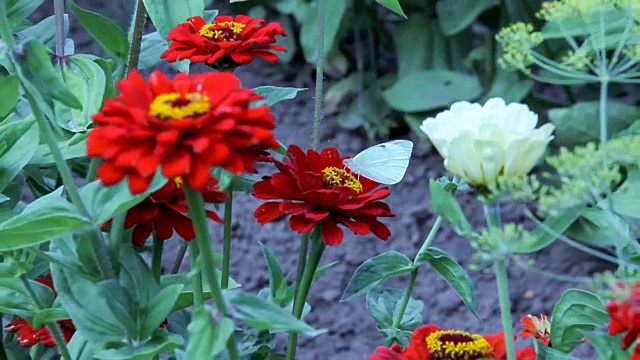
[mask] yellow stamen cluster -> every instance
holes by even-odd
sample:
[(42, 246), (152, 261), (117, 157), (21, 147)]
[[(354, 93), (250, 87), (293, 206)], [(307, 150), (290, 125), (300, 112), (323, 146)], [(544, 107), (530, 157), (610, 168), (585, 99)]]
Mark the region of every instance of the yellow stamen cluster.
[(429, 349), (432, 354), (437, 354), (439, 359), (464, 360), (471, 360), (491, 356), (493, 349), (489, 342), (480, 335), (474, 334), (459, 330), (440, 330), (432, 333), (426, 338), (426, 342)]
[(154, 99), (150, 106), (150, 114), (163, 119), (181, 119), (195, 116), (207, 113), (210, 109), (210, 103), (208, 97), (201, 93), (191, 93), (183, 94), (173, 92), (175, 93), (167, 93), (159, 95)]
[(587, 69), (589, 64), (593, 64), (594, 58), (587, 50), (579, 49), (575, 51), (569, 51), (566, 55), (562, 57), (561, 62), (564, 65), (570, 68), (581, 71)]
[(340, 169), (336, 167), (331, 166), (322, 170), (326, 184), (331, 188), (339, 186), (345, 186), (350, 188), (354, 190), (360, 194), (363, 190), (362, 185), (357, 178), (343, 169)]
[(535, 32), (532, 25), (521, 22), (517, 22), (501, 30), (496, 37), (497, 41), (501, 44), (504, 50), (504, 55), (498, 61), (501, 66), (506, 70), (520, 70), (526, 73), (530, 73), (529, 66), (534, 63), (534, 59), (532, 49), (542, 43), (543, 37), (540, 32)]
[(555, 1), (543, 2), (541, 10), (536, 13), (536, 16), (541, 19), (552, 22), (561, 21), (578, 16), (585, 18), (590, 17), (599, 12), (609, 10), (615, 6), (619, 6), (623, 3), (632, 1), (634, 0), (619, 1), (621, 0), (559, 0)]
[(184, 181), (182, 177), (178, 176), (179, 177), (175, 177), (173, 180), (175, 184), (178, 189), (182, 188)]
[(199, 31), (200, 35), (207, 38), (219, 41), (228, 41), (237, 40), (239, 33), (240, 35), (246, 26), (247, 25), (242, 23), (233, 21), (228, 21), (226, 22), (208, 24), (204, 25)]

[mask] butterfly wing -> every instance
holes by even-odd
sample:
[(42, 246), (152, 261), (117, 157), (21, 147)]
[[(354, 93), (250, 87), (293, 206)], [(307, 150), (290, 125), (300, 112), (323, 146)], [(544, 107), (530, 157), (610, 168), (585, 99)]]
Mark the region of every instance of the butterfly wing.
[(413, 142), (406, 140), (395, 140), (388, 142), (376, 145), (366, 149), (357, 155), (352, 159), (345, 160), (345, 164), (355, 172), (379, 183), (388, 185), (392, 185), (401, 181), (405, 174), (408, 166), (413, 146)]

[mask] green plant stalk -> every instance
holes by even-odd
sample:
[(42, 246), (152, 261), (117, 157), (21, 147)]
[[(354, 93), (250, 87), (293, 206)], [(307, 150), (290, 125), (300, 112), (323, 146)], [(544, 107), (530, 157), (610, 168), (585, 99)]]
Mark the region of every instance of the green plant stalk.
[(484, 37), (484, 44), (487, 54), (484, 65), (485, 78), (485, 82), (486, 86), (490, 86), (493, 82), (495, 76), (496, 70), (496, 51), (497, 43), (495, 35), (491, 32), (487, 32)]
[(182, 263), (189, 244), (187, 241), (181, 240), (180, 241), (180, 246), (170, 272), (172, 274), (177, 274), (179, 270)]
[(307, 234), (303, 234), (301, 240), (297, 266), (295, 287), (294, 292), (294, 299), (293, 308), (297, 307), (296, 306), (301, 282), (306, 264), (308, 253), (309, 237), (309, 233), (305, 233)]
[(312, 139), (313, 149), (315, 150), (319, 150), (320, 144), (320, 129), (323, 116), (323, 79), (324, 63), (325, 31), (326, 1), (318, 1), (318, 28), (317, 47), (316, 68), (314, 114)]
[[(63, 360), (72, 360), (71, 356), (66, 343), (56, 322), (54, 321), (47, 321), (45, 323), (53, 337), (56, 345), (60, 351)], [(29, 280), (24, 273), (20, 277), (20, 278), (24, 286), (38, 310), (44, 310), (45, 308), (43, 304), (40, 301), (33, 289)]]
[(64, 0), (54, 0), (54, 13), (56, 37), (56, 47), (55, 51), (59, 61), (61, 61), (60, 58), (64, 56), (64, 4)]
[(7, 46), (9, 51), (13, 51), (13, 48), (15, 44), (11, 29), (9, 25), (6, 6), (7, 2), (5, 1), (0, 1), (0, 36)]
[[(200, 271), (195, 271), (193, 277), (193, 303), (196, 308), (204, 306), (204, 299), (202, 283), (202, 277)], [(190, 264), (193, 271), (197, 268), (197, 260), (199, 256), (199, 253), (196, 241), (192, 241), (186, 244), (188, 244)]]
[[(6, 352), (4, 346), (4, 341), (6, 338), (6, 337), (0, 341), (0, 360), (8, 360)], [(5, 314), (0, 313), (0, 328), (4, 328), (2, 316)]]
[(97, 169), (99, 165), (99, 159), (97, 158), (91, 158), (89, 162), (89, 166), (87, 170), (86, 176), (85, 178), (86, 182), (90, 182), (94, 181), (97, 175)]
[(228, 198), (225, 203), (224, 222), (223, 245), (223, 255), (221, 287), (224, 289), (228, 288), (230, 272), (231, 239), (232, 226), (232, 214), (233, 192), (233, 184), (231, 184), (228, 190)]
[(600, 146), (604, 145), (608, 139), (608, 131), (607, 108), (608, 86), (609, 83), (607, 78), (603, 77), (601, 81), (599, 101), (599, 115), (600, 137)]
[(154, 228), (153, 234), (152, 257), (151, 264), (151, 268), (154, 279), (160, 284), (162, 259), (164, 244), (164, 240), (159, 238), (156, 233)]
[[(209, 234), (203, 198), (201, 194), (187, 185), (183, 188), (189, 207), (188, 213), (194, 224), (196, 235), (195, 241), (200, 252), (199, 258), (201, 261), (202, 271), (210, 289), (217, 311), (224, 316), (228, 315), (226, 305), (215, 270), (215, 263), (213, 251), (209, 239)], [(227, 342), (227, 349), (231, 360), (238, 360), (238, 349), (235, 339), (232, 335)]]
[[(316, 225), (311, 235), (312, 248), (301, 279), (299, 288), (294, 300), (293, 314), (296, 318), (301, 319), (307, 297), (317, 268), (320, 262), (323, 253), (326, 246), (322, 239), (320, 231), (320, 225)], [(286, 360), (295, 360), (295, 356), (297, 348), (297, 344), (298, 334), (294, 332), (290, 332), (287, 347)]]
[(129, 36), (130, 45), (128, 62), (127, 69), (128, 74), (133, 68), (133, 70), (137, 69), (141, 47), (141, 43), (146, 17), (146, 9), (143, 0), (137, 0), (137, 3), (133, 20), (133, 25), (130, 29)]
[(120, 247), (123, 240), (124, 226), (126, 218), (126, 213), (121, 213), (114, 216), (110, 227), (109, 240), (109, 251), (113, 259), (118, 259), (119, 257)]
[[(500, 308), (505, 341), (507, 360), (516, 360), (515, 354), (515, 350), (512, 332), (512, 320), (509, 293), (507, 275), (503, 258), (496, 258), (493, 265), (497, 284)], [(500, 207), (498, 203), (483, 203), (484, 211), (488, 228), (496, 227), (501, 228), (502, 223)]]

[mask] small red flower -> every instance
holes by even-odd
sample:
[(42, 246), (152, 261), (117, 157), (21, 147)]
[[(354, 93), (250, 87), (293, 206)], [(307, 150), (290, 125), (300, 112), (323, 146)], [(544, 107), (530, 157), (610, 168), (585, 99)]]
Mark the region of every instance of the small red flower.
[(253, 194), (257, 199), (271, 200), (259, 206), (254, 213), (259, 222), (263, 224), (290, 215), (289, 224), (292, 229), (300, 233), (309, 233), (317, 223), (322, 222), (321, 236), (327, 245), (341, 244), (343, 237), (343, 231), (337, 224), (343, 225), (359, 235), (371, 233), (384, 240), (389, 238), (390, 232), (386, 225), (377, 220), (378, 217), (390, 217), (395, 216), (390, 210), (389, 206), (381, 201), (390, 195), (387, 187), (376, 189), (380, 184), (366, 178), (354, 176), (343, 164), (343, 159), (335, 148), (326, 148), (320, 153), (313, 150), (304, 151), (296, 145), (292, 145), (287, 150), (288, 158), (284, 162), (274, 161), (279, 171), (271, 176), (267, 176), (253, 186)]
[(217, 16), (212, 24), (207, 24), (203, 18), (199, 16), (189, 18), (186, 23), (179, 24), (170, 31), (167, 39), (172, 42), (170, 47), (160, 56), (170, 62), (174, 62), (178, 60), (188, 59), (193, 63), (205, 62), (209, 65), (221, 70), (225, 70), (243, 64), (249, 64), (257, 56), (271, 62), (277, 61), (278, 57), (270, 51), (287, 51), (283, 45), (274, 45), (277, 36), (287, 36), (280, 23), (276, 22), (267, 23), (264, 19), (256, 19), (243, 15), (234, 16)]
[[(412, 334), (409, 345), (403, 350), (399, 345), (394, 345), (390, 348), (378, 347), (375, 354), (371, 355), (369, 360), (427, 360), (431, 359), (446, 360), (474, 360), (483, 358), (492, 359), (506, 359), (506, 350), (503, 333), (498, 333), (491, 335), (479, 335), (460, 330), (443, 330), (432, 324), (419, 326)], [(535, 360), (536, 356), (533, 347), (525, 347), (516, 352), (516, 360)]]
[[(133, 246), (143, 246), (154, 228), (158, 239), (168, 239), (172, 236), (175, 230), (184, 240), (189, 241), (195, 238), (195, 231), (191, 219), (187, 216), (188, 206), (180, 178), (169, 182), (127, 212), (124, 227), (129, 228), (134, 227), (132, 238)], [(205, 203), (220, 203), (226, 201), (227, 193), (218, 190), (217, 180), (212, 176), (201, 192)], [(219, 222), (224, 222), (214, 211), (206, 210), (207, 216), (212, 220)]]
[(239, 79), (230, 73), (212, 73), (192, 75), (182, 73), (170, 80), (160, 70), (152, 73), (147, 83), (138, 72), (132, 71), (126, 79), (121, 80), (118, 86), (121, 93), (114, 98), (106, 100), (102, 110), (93, 117), (97, 126), (88, 134), (87, 151), (89, 157), (100, 157), (104, 160), (97, 172), (104, 185), (110, 186), (127, 177), (131, 193), (138, 194), (146, 191), (153, 176), (160, 165), (165, 178), (181, 177), (190, 186), (200, 191), (210, 178), (210, 167), (218, 166), (236, 174), (255, 170), (256, 154), (262, 150), (278, 147), (278, 143), (272, 131), (276, 123), (268, 106), (251, 107), (251, 103), (262, 98), (252, 90), (241, 88)]
[[(40, 329), (35, 329), (30, 325), (28, 321), (19, 317), (17, 319), (7, 324), (5, 327), (9, 332), (18, 332), (17, 337), (19, 345), (26, 347), (30, 347), (40, 343), (47, 347), (52, 347), (56, 346), (54, 338), (47, 327), (43, 325)], [(57, 323), (66, 342), (68, 343), (76, 330), (75, 326), (71, 320), (58, 320)], [(45, 278), (38, 278), (34, 280), (47, 286), (53, 290), (55, 297), (57, 293), (53, 285), (51, 278), (51, 273)]]
[(550, 341), (550, 332), (551, 324), (546, 315), (542, 314), (541, 313), (540, 318), (533, 316), (529, 314), (521, 318), (521, 326), (523, 329), (520, 334), (521, 338), (533, 337), (539, 340), (549, 347)]
[[(629, 286), (618, 282), (617, 286), (618, 290), (616, 296), (606, 306), (611, 318), (608, 330), (609, 335), (616, 335), (621, 333), (625, 333), (622, 339), (622, 345), (623, 349), (629, 348), (636, 340), (640, 339), (640, 282)], [(640, 343), (638, 343), (635, 348), (632, 359), (640, 359)]]

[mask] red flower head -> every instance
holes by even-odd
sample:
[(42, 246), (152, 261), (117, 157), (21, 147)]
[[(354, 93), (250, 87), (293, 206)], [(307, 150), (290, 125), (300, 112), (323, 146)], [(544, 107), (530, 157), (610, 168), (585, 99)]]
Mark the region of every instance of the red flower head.
[(546, 315), (541, 314), (539, 318), (535, 316), (529, 315), (523, 316), (521, 320), (521, 324), (523, 331), (519, 334), (523, 338), (530, 337), (534, 337), (544, 343), (545, 345), (549, 346), (550, 340), (550, 332), (551, 324), (548, 320)]
[[(493, 359), (506, 359), (506, 351), (503, 332), (491, 335), (481, 335), (459, 330), (443, 330), (432, 324), (419, 326), (412, 334), (409, 345), (403, 350), (396, 344), (390, 348), (378, 347), (375, 354), (371, 355), (369, 360), (472, 360), (484, 358)], [(516, 360), (535, 360), (536, 356), (533, 347), (525, 347), (516, 352)]]
[(384, 240), (389, 238), (390, 232), (386, 225), (377, 220), (378, 217), (394, 217), (388, 205), (380, 200), (389, 196), (388, 188), (375, 189), (379, 184), (361, 176), (357, 178), (343, 164), (343, 159), (335, 148), (326, 148), (320, 153), (313, 150), (304, 151), (296, 145), (292, 145), (287, 150), (288, 158), (284, 162), (274, 161), (279, 172), (265, 178), (254, 185), (253, 194), (257, 199), (272, 200), (261, 205), (255, 211), (256, 219), (263, 224), (285, 216), (290, 216), (289, 223), (291, 228), (300, 233), (309, 233), (317, 223), (322, 222), (321, 236), (327, 245), (341, 244), (343, 237), (343, 231), (337, 224), (342, 224), (358, 235), (372, 233)]
[(113, 99), (106, 100), (102, 110), (93, 117), (97, 127), (88, 134), (87, 152), (90, 157), (100, 157), (104, 159), (98, 170), (98, 175), (106, 186), (112, 185), (127, 177), (131, 193), (138, 194), (146, 191), (158, 167), (162, 166), (164, 176), (171, 179), (181, 177), (188, 185), (197, 190), (203, 189), (210, 177), (210, 167), (219, 166), (233, 173), (239, 174), (248, 171), (255, 171), (256, 154), (265, 149), (278, 147), (278, 143), (272, 131), (276, 124), (268, 106), (250, 107), (251, 102), (263, 98), (250, 89), (241, 88), (239, 79), (230, 73), (212, 73), (192, 75), (181, 73), (170, 81), (160, 70), (152, 73), (147, 84), (137, 71), (132, 71), (127, 79), (122, 79), (118, 85), (121, 93)]
[[(609, 335), (615, 335), (621, 333), (626, 332), (622, 339), (622, 345), (623, 349), (629, 348), (634, 342), (640, 338), (640, 282), (629, 286), (619, 283), (617, 286), (620, 294), (618, 295), (607, 304), (607, 309), (611, 318), (608, 330)], [(634, 356), (640, 360), (640, 343), (636, 346)], [(622, 297), (622, 301), (618, 300)]]
[[(175, 230), (184, 240), (189, 241), (195, 238), (195, 233), (192, 221), (186, 214), (188, 210), (188, 205), (182, 187), (182, 180), (179, 178), (169, 182), (140, 203), (133, 207), (127, 212), (124, 227), (129, 228), (135, 226), (132, 238), (133, 246), (142, 246), (154, 228), (159, 239), (169, 239), (173, 234)], [(218, 190), (217, 180), (212, 176), (201, 192), (206, 203), (220, 203), (226, 201), (227, 193)], [(212, 220), (219, 222), (224, 222), (214, 211), (206, 210), (207, 216)]]
[[(10, 322), (4, 327), (10, 332), (18, 332), (17, 337), (19, 345), (26, 347), (30, 347), (40, 343), (47, 347), (52, 347), (56, 346), (54, 338), (47, 327), (43, 325), (40, 329), (35, 329), (24, 319), (19, 317), (14, 321)], [(75, 327), (71, 320), (58, 320), (57, 323), (67, 344), (77, 329)], [(57, 293), (53, 285), (51, 278), (51, 273), (45, 278), (39, 278), (34, 280), (47, 286), (53, 290), (55, 297)]]
[(278, 57), (270, 51), (287, 51), (284, 46), (274, 44), (278, 35), (283, 36), (287, 35), (279, 22), (266, 23), (264, 19), (256, 19), (243, 15), (234, 16), (217, 16), (212, 24), (207, 24), (202, 17), (197, 16), (189, 18), (186, 22), (178, 25), (170, 31), (167, 39), (172, 42), (171, 46), (160, 56), (170, 62), (174, 62), (178, 60), (188, 59), (193, 63), (205, 62), (209, 65), (221, 70), (226, 70), (242, 64), (249, 64), (257, 56), (271, 62), (277, 61)]

